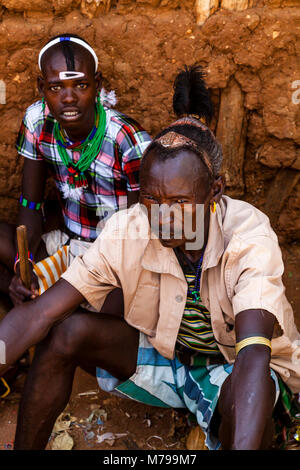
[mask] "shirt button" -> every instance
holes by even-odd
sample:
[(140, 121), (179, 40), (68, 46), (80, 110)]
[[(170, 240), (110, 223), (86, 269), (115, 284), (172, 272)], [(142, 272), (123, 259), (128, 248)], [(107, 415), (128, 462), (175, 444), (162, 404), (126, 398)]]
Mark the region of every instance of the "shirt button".
[(182, 302), (183, 300), (183, 296), (181, 295), (177, 295), (175, 299), (178, 303)]

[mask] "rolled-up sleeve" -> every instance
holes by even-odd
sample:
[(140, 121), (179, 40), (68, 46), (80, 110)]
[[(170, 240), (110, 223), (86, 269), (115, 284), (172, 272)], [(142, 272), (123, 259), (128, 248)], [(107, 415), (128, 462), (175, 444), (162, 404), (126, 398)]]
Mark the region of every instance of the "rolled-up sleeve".
[(240, 240), (235, 251), (229, 277), (230, 281), (230, 288), (233, 294), (232, 299), (232, 303), (234, 315), (242, 311), (250, 309), (264, 309), (275, 315), (281, 323), (283, 321), (282, 314), (284, 310), (283, 305), (286, 301), (285, 294), (285, 289), (282, 280), (282, 276), (284, 269), (280, 247), (275, 239), (265, 236), (261, 236), (248, 240)]
[(114, 270), (116, 259), (116, 255), (118, 251), (116, 246), (117, 240), (102, 239), (100, 235), (87, 251), (81, 256), (76, 257), (68, 269), (61, 277), (66, 280), (82, 294), (90, 305), (99, 311), (103, 304), (107, 295), (115, 288), (120, 286), (118, 278)]

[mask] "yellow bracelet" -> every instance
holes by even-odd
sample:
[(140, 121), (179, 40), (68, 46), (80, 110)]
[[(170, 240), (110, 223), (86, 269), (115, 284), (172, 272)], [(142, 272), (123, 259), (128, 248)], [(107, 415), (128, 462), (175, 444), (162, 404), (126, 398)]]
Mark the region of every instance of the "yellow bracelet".
[(271, 341), (268, 339), (264, 337), (260, 336), (251, 336), (253, 337), (248, 337), (244, 339), (237, 343), (236, 344), (235, 348), (236, 354), (237, 355), (241, 349), (249, 345), (254, 344), (262, 344), (268, 346), (271, 350)]
[(3, 398), (7, 396), (10, 392), (11, 391), (9, 386), (8, 385), (6, 381), (2, 376), (0, 379), (4, 386), (5, 386), (6, 390), (1, 396), (0, 394), (0, 398)]

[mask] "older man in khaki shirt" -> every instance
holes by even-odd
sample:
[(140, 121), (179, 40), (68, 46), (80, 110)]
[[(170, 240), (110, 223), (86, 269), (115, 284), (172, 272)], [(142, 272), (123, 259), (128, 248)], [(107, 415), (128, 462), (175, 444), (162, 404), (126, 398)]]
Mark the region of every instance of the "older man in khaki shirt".
[[(266, 216), (248, 203), (223, 196), (217, 206), (216, 212), (210, 218), (209, 236), (203, 260), (200, 293), (201, 299), (211, 314), (212, 329), (220, 350), (230, 364), (235, 360), (235, 339), (234, 321), (235, 315), (247, 309), (260, 309), (269, 311), (275, 316), (282, 330), (282, 335), (272, 339), (271, 367), (278, 372), (293, 391), (300, 391), (300, 361), (297, 361), (295, 352), (300, 343), (300, 335), (295, 326), (292, 309), (286, 298), (281, 276), (284, 268), (281, 253), (276, 236)], [(107, 295), (112, 289), (118, 287), (122, 288), (125, 302), (124, 307), (124, 316), (126, 321), (135, 328), (149, 336), (150, 343), (166, 358), (173, 359), (176, 341), (185, 305), (187, 290), (187, 283), (173, 249), (163, 246), (150, 229), (148, 219), (138, 203), (134, 208), (117, 213), (107, 224), (101, 235), (83, 257), (78, 257), (62, 277), (77, 289), (96, 310), (100, 311)]]
[[(269, 449), (272, 438), (272, 413), (278, 394), (278, 377), (275, 370), (294, 393), (300, 391), (300, 367), (296, 360), (299, 336), (294, 323), (292, 311), (285, 297), (281, 279), (283, 266), (278, 242), (266, 216), (249, 204), (223, 196), (223, 182), (219, 176), (221, 149), (210, 130), (195, 118), (185, 118), (175, 122), (158, 136), (148, 148), (143, 158), (140, 201), (146, 209), (147, 217), (139, 203), (127, 212), (123, 211), (112, 216), (97, 240), (82, 257), (77, 257), (60, 280), (38, 299), (13, 309), (0, 325), (0, 337), (7, 345), (7, 362), (12, 363), (30, 346), (39, 342), (21, 402), (15, 444), (15, 449), (40, 449), (46, 445), (55, 420), (68, 402), (77, 365), (94, 374), (97, 367), (120, 381), (117, 390), (128, 396), (160, 406), (186, 406), (196, 414), (198, 422), (205, 431), (209, 448), (238, 449)], [(170, 217), (170, 235), (164, 236), (164, 215), (160, 212), (164, 206), (171, 208), (175, 205), (192, 208), (192, 225), (196, 239), (198, 232), (203, 232), (203, 245), (188, 249), (186, 231), (177, 239), (175, 217)], [(121, 311), (105, 311), (105, 299), (114, 288), (121, 288), (124, 296), (124, 319)], [(189, 323), (191, 309), (201, 327), (198, 331), (190, 321), (191, 335), (180, 335), (183, 322)], [(159, 206), (159, 221), (155, 238), (149, 224), (152, 208)], [(98, 313), (77, 308), (86, 300)], [(283, 333), (275, 339), (273, 332), (276, 319)], [(203, 219), (197, 222), (197, 206), (203, 207)], [(185, 219), (180, 223), (185, 229)]]

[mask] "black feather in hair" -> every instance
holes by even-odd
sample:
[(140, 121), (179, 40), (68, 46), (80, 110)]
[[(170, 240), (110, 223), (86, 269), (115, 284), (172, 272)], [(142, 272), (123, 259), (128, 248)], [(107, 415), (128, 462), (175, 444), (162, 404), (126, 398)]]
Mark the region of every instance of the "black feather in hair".
[(204, 80), (204, 73), (201, 66), (197, 64), (190, 66), (185, 65), (183, 70), (179, 72), (174, 82), (173, 108), (175, 113), (178, 117), (185, 115), (194, 114), (200, 118), (204, 118), (207, 124), (211, 122), (213, 115), (213, 105), (211, 100), (209, 91)]

